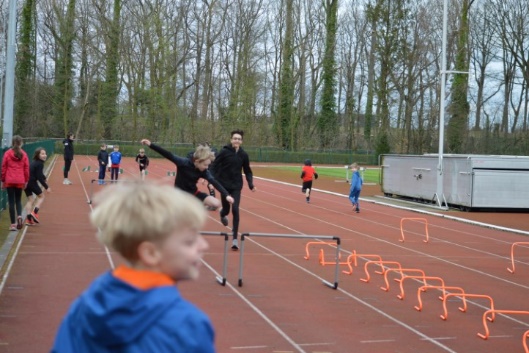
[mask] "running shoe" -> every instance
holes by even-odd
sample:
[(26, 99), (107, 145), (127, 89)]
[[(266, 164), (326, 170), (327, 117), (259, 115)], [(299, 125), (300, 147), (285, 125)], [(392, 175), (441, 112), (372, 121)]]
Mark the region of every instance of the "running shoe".
[(17, 231), (17, 224), (11, 224), (9, 230), (12, 231)]
[(231, 249), (235, 251), (237, 251), (239, 249), (238, 244), (238, 240), (236, 239), (234, 239), (232, 243), (232, 245)]
[(38, 214), (33, 211), (33, 212), (30, 213), (30, 217), (33, 222), (36, 223), (40, 223), (39, 219), (38, 218)]
[(22, 230), (23, 225), (23, 221), (21, 216), (19, 216), (18, 215), (17, 220), (16, 228), (20, 230), (21, 228)]
[(35, 224), (31, 218), (26, 218), (25, 225), (27, 226), (31, 226)]

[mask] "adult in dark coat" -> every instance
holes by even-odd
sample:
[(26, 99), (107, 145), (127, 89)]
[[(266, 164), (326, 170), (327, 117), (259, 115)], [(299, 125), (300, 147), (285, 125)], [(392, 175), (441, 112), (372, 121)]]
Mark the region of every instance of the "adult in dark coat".
[[(234, 199), (231, 209), (233, 217), (232, 228), (233, 233), (232, 250), (238, 250), (238, 232), (240, 216), (239, 213), (239, 208), (241, 197), (241, 192), (243, 185), (242, 171), (244, 171), (245, 176), (249, 189), (254, 192), (256, 191), (253, 181), (253, 174), (250, 166), (249, 155), (241, 148), (244, 132), (241, 130), (233, 130), (231, 134), (230, 144), (225, 145), (218, 153), (211, 167), (211, 170), (216, 180), (220, 182), (228, 192)], [(222, 206), (220, 213), (220, 219), (223, 225), (228, 226), (228, 221), (227, 216), (230, 212), (230, 204), (226, 199), (224, 195), (221, 196)]]

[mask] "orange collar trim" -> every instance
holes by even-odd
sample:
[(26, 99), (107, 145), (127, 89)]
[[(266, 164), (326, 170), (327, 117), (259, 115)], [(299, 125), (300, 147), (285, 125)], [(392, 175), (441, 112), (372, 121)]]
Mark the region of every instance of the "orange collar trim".
[(175, 285), (176, 282), (168, 276), (162, 273), (145, 270), (140, 270), (134, 269), (123, 265), (116, 268), (113, 272), (113, 276), (133, 286), (143, 290), (147, 290), (158, 287), (162, 286), (166, 286)]

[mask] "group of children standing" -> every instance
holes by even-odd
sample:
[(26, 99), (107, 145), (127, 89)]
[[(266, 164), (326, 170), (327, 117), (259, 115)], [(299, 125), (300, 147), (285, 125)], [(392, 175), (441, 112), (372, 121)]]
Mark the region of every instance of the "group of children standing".
[[(107, 170), (111, 173), (111, 183), (117, 182), (119, 177), (121, 160), (122, 160), (122, 154), (119, 150), (119, 145), (112, 146), (113, 150), (110, 154), (107, 151), (107, 145), (104, 143), (100, 145), (100, 150), (97, 157), (99, 168), (98, 185), (105, 185), (105, 177)], [(134, 160), (138, 163), (141, 180), (144, 180), (147, 173), (147, 169), (149, 165), (149, 159), (142, 147)]]

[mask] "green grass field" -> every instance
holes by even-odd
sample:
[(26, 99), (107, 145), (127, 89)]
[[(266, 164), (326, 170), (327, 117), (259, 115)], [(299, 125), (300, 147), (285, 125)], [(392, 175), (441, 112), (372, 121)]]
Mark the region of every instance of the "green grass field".
[[(351, 179), (351, 171), (343, 167), (315, 167), (318, 175), (323, 176), (327, 176), (332, 177), (337, 179), (341, 179), (345, 180), (346, 178)], [(378, 184), (380, 179), (379, 180), (380, 172), (380, 168), (366, 168), (363, 172), (363, 179), (365, 183), (373, 183)], [(298, 166), (275, 166), (269, 168), (280, 170), (285, 170), (295, 172), (300, 172), (301, 168)]]

